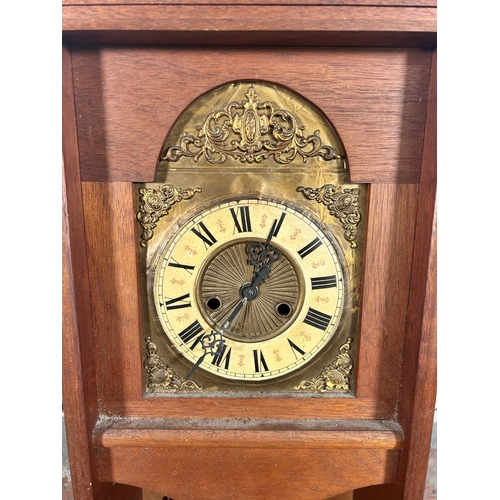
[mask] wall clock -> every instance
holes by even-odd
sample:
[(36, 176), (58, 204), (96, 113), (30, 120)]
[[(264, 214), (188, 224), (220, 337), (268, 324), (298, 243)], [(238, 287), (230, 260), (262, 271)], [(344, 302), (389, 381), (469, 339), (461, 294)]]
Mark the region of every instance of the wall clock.
[(145, 341), (146, 388), (155, 393), (183, 393), (188, 392), (232, 394), (287, 392), (293, 394), (350, 394), (354, 391), (360, 283), (363, 247), (363, 208), (366, 203), (366, 186), (347, 183), (347, 157), (337, 132), (316, 107), (297, 94), (275, 83), (242, 81), (225, 84), (195, 99), (179, 118), (163, 145), (159, 157), (158, 182), (137, 186), (137, 215), (143, 289), (142, 293)]

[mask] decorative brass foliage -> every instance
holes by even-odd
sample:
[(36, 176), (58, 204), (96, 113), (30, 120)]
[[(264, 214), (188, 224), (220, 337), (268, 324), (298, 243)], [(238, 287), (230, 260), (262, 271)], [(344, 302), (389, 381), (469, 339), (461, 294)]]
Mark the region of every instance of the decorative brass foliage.
[(146, 342), (147, 356), (144, 362), (145, 369), (148, 376), (148, 380), (147, 385), (150, 390), (157, 392), (179, 392), (185, 390), (201, 390), (204, 388), (197, 385), (194, 381), (185, 379), (177, 375), (172, 368), (164, 363), (157, 351), (157, 346), (151, 342), (151, 337), (146, 337)]
[(135, 215), (143, 230), (141, 234), (141, 246), (146, 248), (146, 242), (150, 240), (154, 234), (153, 230), (161, 217), (166, 216), (173, 205), (183, 200), (192, 199), (196, 192), (201, 192), (201, 188), (186, 188), (188, 189), (179, 188), (171, 184), (167, 184), (157, 188), (149, 188), (143, 187), (139, 189), (139, 211)]
[(329, 213), (339, 219), (344, 230), (345, 239), (350, 242), (352, 248), (356, 247), (355, 239), (357, 234), (357, 226), (362, 218), (359, 210), (358, 197), (361, 189), (355, 188), (344, 188), (331, 184), (326, 184), (319, 188), (313, 189), (314, 188), (299, 186), (297, 192), (302, 192), (304, 196), (310, 200), (314, 200), (327, 206)]
[(349, 337), (345, 343), (339, 347), (339, 353), (334, 362), (324, 368), (319, 376), (308, 381), (304, 380), (299, 385), (294, 387), (294, 390), (312, 390), (321, 393), (337, 390), (350, 390), (350, 381), (348, 376), (351, 372), (353, 367), (353, 361), (348, 352), (350, 348), (353, 339)]
[(246, 94), (247, 100), (230, 102), (225, 108), (214, 110), (208, 115), (203, 124), (196, 127), (198, 131), (197, 137), (185, 131), (178, 146), (169, 147), (161, 153), (160, 160), (177, 161), (182, 157), (192, 158), (197, 162), (202, 156), (210, 164), (223, 164), (229, 156), (243, 163), (258, 163), (271, 156), (278, 164), (289, 164), (299, 155), (304, 163), (311, 157), (318, 156), (326, 160), (334, 160), (340, 158), (332, 146), (322, 144), (318, 130), (307, 137), (304, 132), (305, 127), (300, 124), (292, 113), (283, 109), (275, 110), (273, 104), (268, 101), (262, 103), (257, 99), (258, 95), (251, 84)]

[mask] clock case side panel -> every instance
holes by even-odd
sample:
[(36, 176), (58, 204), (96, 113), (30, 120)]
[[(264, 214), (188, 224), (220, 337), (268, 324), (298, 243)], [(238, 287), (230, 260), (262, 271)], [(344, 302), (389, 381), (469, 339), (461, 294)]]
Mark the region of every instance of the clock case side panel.
[(354, 491), (354, 500), (421, 500), (424, 496), (435, 407), (437, 382), (437, 211), (436, 200), (437, 178), (437, 50), (434, 50), (432, 56), (425, 138), (423, 152), (421, 178), (419, 186), (418, 211), (417, 215), (409, 301), (397, 417), (405, 434), (405, 446), (402, 450), (397, 481), (393, 484), (378, 485)]
[(62, 100), (62, 120), (64, 133), (62, 142), (63, 164), (63, 182), (62, 287), (62, 356), (63, 360), (62, 391), (73, 495), (80, 500), (92, 500), (112, 498), (120, 498), (124, 500), (140, 500), (142, 496), (139, 488), (133, 486), (103, 482), (99, 480), (99, 465), (93, 449), (92, 430), (99, 416), (99, 406), (97, 392), (97, 380), (94, 361), (95, 357), (91, 319), (90, 287), (89, 283), (80, 174), (80, 169), (74, 100), (71, 52), (70, 48), (63, 46), (62, 53), (62, 73), (63, 77)]

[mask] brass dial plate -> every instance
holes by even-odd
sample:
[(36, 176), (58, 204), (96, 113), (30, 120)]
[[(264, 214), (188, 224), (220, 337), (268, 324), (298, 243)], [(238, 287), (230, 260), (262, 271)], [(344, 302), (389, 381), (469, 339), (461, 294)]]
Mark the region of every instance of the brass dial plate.
[[(224, 351), (220, 356), (209, 356), (201, 363), (200, 368), (227, 379), (261, 381), (283, 376), (300, 368), (318, 354), (331, 340), (340, 325), (344, 301), (344, 274), (333, 237), (315, 220), (289, 205), (265, 199), (242, 199), (216, 204), (185, 220), (165, 244), (161, 251), (156, 268), (153, 289), (156, 310), (163, 329), (173, 346), (190, 362), (195, 363), (203, 353), (200, 339), (212, 329), (217, 330), (234, 309), (231, 305), (241, 299), (239, 291), (252, 277), (253, 267), (245, 262), (245, 249), (249, 242), (265, 241), (274, 221), (278, 221), (271, 242), (284, 252), (260, 287), (258, 299), (245, 305), (229, 328)], [(257, 301), (260, 297), (260, 312)]]

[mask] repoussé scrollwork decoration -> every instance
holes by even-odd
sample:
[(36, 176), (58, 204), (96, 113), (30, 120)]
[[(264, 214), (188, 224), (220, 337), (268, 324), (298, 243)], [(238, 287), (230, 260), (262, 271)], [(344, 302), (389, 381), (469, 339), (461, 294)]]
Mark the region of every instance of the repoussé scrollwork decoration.
[(326, 184), (316, 189), (309, 187), (298, 186), (297, 191), (302, 192), (304, 196), (310, 200), (314, 200), (327, 206), (329, 213), (339, 219), (344, 230), (345, 239), (350, 242), (351, 248), (356, 248), (355, 240), (357, 233), (357, 227), (361, 219), (361, 215), (359, 210), (358, 197), (361, 189), (355, 188), (345, 188), (331, 184)]
[(275, 110), (273, 104), (268, 101), (262, 103), (257, 99), (258, 95), (252, 84), (245, 95), (249, 100), (232, 101), (224, 108), (215, 110), (208, 115), (203, 124), (196, 127), (198, 131), (197, 136), (185, 132), (178, 146), (167, 147), (160, 155), (160, 160), (178, 161), (182, 157), (188, 157), (197, 162), (202, 156), (209, 164), (223, 164), (229, 156), (243, 163), (258, 163), (271, 156), (278, 164), (289, 164), (299, 155), (304, 163), (311, 157), (318, 156), (327, 161), (341, 158), (332, 146), (322, 144), (318, 130), (307, 137), (304, 132), (305, 127), (300, 124), (292, 113), (283, 109)]
[(155, 392), (179, 392), (185, 390), (202, 390), (203, 388), (191, 380), (187, 380), (177, 375), (172, 367), (165, 364), (158, 353), (157, 346), (151, 342), (151, 337), (146, 337), (146, 343), (147, 355), (144, 364), (148, 378), (147, 383), (148, 388)]
[(294, 387), (294, 390), (310, 390), (321, 393), (338, 390), (346, 391), (350, 390), (350, 380), (348, 376), (351, 372), (353, 367), (353, 361), (348, 352), (350, 348), (353, 339), (349, 337), (345, 343), (340, 346), (339, 353), (336, 357), (335, 361), (323, 369), (320, 375), (310, 380), (304, 380), (299, 385)]
[(191, 199), (197, 193), (201, 192), (201, 188), (190, 188), (184, 189), (171, 184), (167, 184), (156, 188), (149, 188), (143, 187), (139, 189), (139, 208), (136, 217), (143, 230), (141, 234), (141, 246), (146, 248), (146, 242), (150, 240), (154, 234), (154, 230), (160, 218), (168, 214), (173, 205), (183, 200)]

